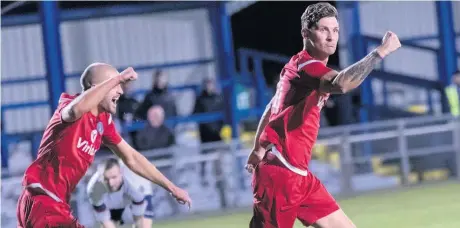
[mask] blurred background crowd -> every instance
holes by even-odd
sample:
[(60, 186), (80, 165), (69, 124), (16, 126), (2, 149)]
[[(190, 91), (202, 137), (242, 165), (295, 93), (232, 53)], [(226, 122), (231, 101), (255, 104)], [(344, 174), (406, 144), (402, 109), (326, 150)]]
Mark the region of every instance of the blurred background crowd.
[[(15, 208), (23, 171), (35, 158), (42, 134), (62, 92), (81, 93), (78, 79), (82, 71), (93, 62), (106, 62), (122, 70), (131, 65), (139, 74), (139, 80), (124, 85), (124, 94), (119, 98), (116, 122), (118, 130), (132, 146), (143, 153), (169, 177), (188, 190), (196, 203), (195, 213), (243, 208), (243, 213), (228, 217), (228, 227), (246, 226), (250, 212), (246, 210), (252, 203), (249, 175), (243, 169), (246, 157), (251, 148), (258, 121), (266, 105), (274, 93), (282, 66), (303, 47), (300, 32), (300, 16), (311, 2), (273, 2), (269, 1), (169, 2), (102, 2), (2, 1), (1, 36), (2, 64), (1, 105), (2, 219), (3, 227), (15, 227), (15, 212), (5, 208)], [(360, 88), (347, 95), (333, 96), (328, 100), (322, 112), (321, 129), (313, 154), (311, 168), (333, 194), (346, 195), (375, 190), (457, 179), (460, 166), (460, 126), (457, 121), (460, 111), (460, 71), (460, 3), (448, 1), (404, 2), (331, 2), (339, 11), (340, 37), (338, 50), (329, 60), (330, 67), (339, 70), (357, 61), (378, 45), (386, 30), (393, 30), (401, 39), (402, 49), (383, 62)], [(182, 209), (171, 204), (167, 195), (160, 189), (156, 189), (158, 221), (182, 214)], [(83, 190), (87, 182), (87, 177), (74, 195), (73, 207), (77, 217), (89, 224), (93, 222)], [(95, 165), (112, 154), (105, 147), (96, 154)], [(213, 227), (213, 220), (202, 219), (203, 224), (189, 223), (190, 227)], [(355, 222), (369, 228), (367, 221), (363, 219)], [(418, 227), (412, 223), (400, 227)], [(454, 192), (459, 187), (445, 187)], [(176, 227), (165, 222), (163, 227)]]

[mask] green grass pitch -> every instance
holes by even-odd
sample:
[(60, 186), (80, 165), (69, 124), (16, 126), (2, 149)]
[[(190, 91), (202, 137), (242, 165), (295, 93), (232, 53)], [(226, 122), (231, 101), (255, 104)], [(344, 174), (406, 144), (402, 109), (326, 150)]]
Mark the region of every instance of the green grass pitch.
[[(341, 206), (347, 214), (359, 228), (384, 228), (393, 227), (416, 228), (420, 227), (429, 228), (460, 228), (460, 182), (449, 182), (397, 190), (376, 192), (351, 198), (339, 200)], [(216, 216), (204, 217), (200, 217), (178, 221), (158, 222), (152, 227), (173, 228), (181, 228), (185, 227), (192, 228), (231, 228), (248, 227), (248, 223), (251, 217), (251, 211), (243, 211)], [(300, 223), (296, 222), (295, 228), (302, 227)]]

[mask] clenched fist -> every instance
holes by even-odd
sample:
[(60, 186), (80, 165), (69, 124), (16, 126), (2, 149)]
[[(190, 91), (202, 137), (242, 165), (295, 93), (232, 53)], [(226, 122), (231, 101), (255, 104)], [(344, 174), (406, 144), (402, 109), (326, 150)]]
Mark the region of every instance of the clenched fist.
[(259, 149), (253, 149), (251, 153), (248, 158), (245, 168), (249, 173), (253, 173), (258, 165), (262, 160), (265, 155), (266, 152), (265, 149), (261, 148)]
[(124, 70), (124, 71), (119, 74), (121, 83), (125, 83), (131, 81), (137, 80), (138, 76), (138, 75), (134, 70), (132, 67), (128, 67), (128, 68)]
[(382, 58), (390, 54), (400, 48), (401, 46), (400, 40), (396, 34), (390, 31), (387, 31), (382, 40), (382, 43), (378, 49), (377, 49)]

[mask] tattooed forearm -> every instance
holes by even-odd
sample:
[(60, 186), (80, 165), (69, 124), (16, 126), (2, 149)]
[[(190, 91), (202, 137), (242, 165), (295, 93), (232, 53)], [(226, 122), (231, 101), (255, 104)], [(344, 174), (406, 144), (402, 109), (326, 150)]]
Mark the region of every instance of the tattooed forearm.
[(369, 74), (382, 59), (375, 49), (374, 51), (370, 53), (360, 61), (350, 66), (344, 70), (339, 73), (332, 83), (333, 84), (340, 84), (353, 83), (353, 84), (357, 82), (361, 83)]
[(342, 93), (353, 89), (360, 85), (366, 78), (370, 73), (376, 66), (376, 65), (382, 61), (381, 57), (376, 50), (374, 50), (358, 62), (341, 71), (332, 81), (323, 84), (322, 88), (333, 93), (335, 92)]

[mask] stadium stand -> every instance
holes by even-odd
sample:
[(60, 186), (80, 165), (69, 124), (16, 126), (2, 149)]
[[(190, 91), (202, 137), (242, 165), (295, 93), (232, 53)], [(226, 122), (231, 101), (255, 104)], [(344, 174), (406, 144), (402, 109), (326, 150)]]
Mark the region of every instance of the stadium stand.
[[(152, 73), (158, 70), (166, 71), (169, 77), (169, 88), (177, 108), (177, 115), (165, 118), (165, 123), (175, 134), (175, 145), (162, 149), (145, 151), (155, 164), (162, 168), (190, 192), (195, 201), (194, 213), (251, 206), (250, 177), (244, 173), (243, 167), (255, 133), (250, 123), (258, 119), (272, 94), (265, 79), (264, 66), (266, 62), (285, 63), (290, 57), (244, 48), (233, 51), (230, 15), (253, 2), (237, 5), (226, 2), (165, 2), (153, 4), (126, 5), (120, 4), (84, 9), (59, 9), (57, 2), (40, 2), (39, 14), (2, 16), (2, 106), (1, 110), (2, 144), (2, 207), (15, 207), (21, 175), (24, 168), (36, 155), (42, 132), (61, 92), (79, 93), (79, 73), (93, 60), (109, 62), (120, 69), (131, 65), (140, 73), (139, 80), (132, 85), (132, 97), (141, 102), (153, 83)], [(341, 106), (340, 110), (349, 120), (356, 119), (354, 124), (323, 128), (313, 152), (312, 171), (317, 174), (331, 192), (338, 195), (414, 184), (426, 181), (459, 178), (460, 158), (460, 122), (448, 113), (449, 109), (443, 89), (450, 84), (450, 77), (460, 63), (460, 2), (337, 2), (341, 22), (340, 65), (336, 68), (343, 68), (358, 60), (380, 41), (380, 37), (387, 28), (391, 28), (402, 37), (402, 51), (386, 61), (356, 93), (361, 97), (357, 116), (353, 114), (351, 101)], [(193, 115), (195, 99), (202, 87), (202, 80), (210, 77), (218, 82), (225, 104), (224, 110)], [(197, 124), (223, 120), (226, 124), (219, 130), (222, 141), (200, 144)], [(89, 205), (83, 193), (87, 180), (83, 180), (74, 196), (73, 206), (79, 218), (89, 224), (94, 223), (86, 209)], [(157, 214), (160, 219), (185, 212), (169, 203), (166, 193), (157, 189), (155, 196), (158, 202)], [(120, 130), (127, 135), (145, 127), (145, 120), (120, 124)], [(15, 227), (15, 214), (2, 209), (2, 224), (6, 227)], [(209, 185), (201, 186), (199, 164), (204, 162)], [(173, 154), (173, 158), (153, 159), (165, 153)], [(96, 163), (109, 154), (105, 151), (101, 151)], [(203, 149), (212, 149), (213, 153), (199, 154)], [(389, 17), (387, 11), (399, 16)], [(416, 14), (425, 15), (421, 20)], [(415, 5), (418, 10), (410, 11)]]

